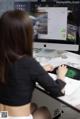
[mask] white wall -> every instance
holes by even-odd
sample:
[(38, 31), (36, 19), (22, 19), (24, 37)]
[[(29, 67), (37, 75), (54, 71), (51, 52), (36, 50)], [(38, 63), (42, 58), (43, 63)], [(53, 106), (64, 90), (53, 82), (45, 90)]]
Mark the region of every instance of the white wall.
[(5, 12), (5, 11), (14, 9), (14, 0), (0, 0), (0, 15)]

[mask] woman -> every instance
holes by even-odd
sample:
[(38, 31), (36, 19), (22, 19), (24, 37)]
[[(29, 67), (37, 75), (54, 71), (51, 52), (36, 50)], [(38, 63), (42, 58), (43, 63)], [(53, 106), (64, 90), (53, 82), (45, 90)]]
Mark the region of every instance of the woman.
[(65, 65), (59, 67), (57, 73), (57, 79), (55, 82), (48, 74), (32, 56), (32, 41), (33, 33), (32, 24), (30, 19), (27, 13), (23, 11), (16, 10), (14, 11), (8, 11), (1, 16), (0, 21), (0, 99), (1, 107), (2, 107), (1, 111), (8, 111), (8, 115), (13, 118), (15, 119), (18, 118), (28, 119), (32, 119), (32, 117), (30, 113), (30, 105), (32, 97), (32, 94), (35, 86), (35, 82), (37, 82), (49, 92), (50, 92), (53, 97), (56, 97), (62, 95), (62, 92), (61, 92), (65, 85), (64, 80), (63, 82), (67, 69)]

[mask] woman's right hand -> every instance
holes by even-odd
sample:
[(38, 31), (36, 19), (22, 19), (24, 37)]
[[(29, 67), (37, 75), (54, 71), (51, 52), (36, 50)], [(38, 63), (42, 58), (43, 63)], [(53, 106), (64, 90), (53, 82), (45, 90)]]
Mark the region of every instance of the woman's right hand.
[(57, 79), (65, 80), (64, 79), (66, 74), (68, 70), (67, 66), (66, 65), (62, 65), (58, 67), (57, 72)]
[(45, 64), (47, 65), (43, 65), (43, 68), (47, 71), (48, 71), (52, 72), (54, 69), (54, 67), (50, 64)]

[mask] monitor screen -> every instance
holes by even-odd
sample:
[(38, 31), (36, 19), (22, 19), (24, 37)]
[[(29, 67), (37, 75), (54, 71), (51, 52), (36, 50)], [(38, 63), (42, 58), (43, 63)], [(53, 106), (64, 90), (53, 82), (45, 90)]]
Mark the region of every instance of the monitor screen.
[[(37, 2), (18, 2), (14, 5), (19, 6), (25, 6), (25, 7), (20, 9), (25, 10), (27, 10), (30, 14), (30, 16), (33, 22), (34, 34), (34, 48), (42, 48), (62, 50), (77, 51), (78, 51), (79, 47), (78, 43), (79, 43), (77, 35), (78, 29), (77, 15), (75, 14), (78, 8), (77, 4), (75, 5), (73, 5), (70, 3), (67, 4), (64, 0), (64, 4), (61, 2), (56, 1), (54, 4), (54, 2), (50, 2), (46, 3), (47, 2), (41, 2), (40, 4)], [(23, 4), (21, 5), (17, 5), (17, 3), (19, 4)]]

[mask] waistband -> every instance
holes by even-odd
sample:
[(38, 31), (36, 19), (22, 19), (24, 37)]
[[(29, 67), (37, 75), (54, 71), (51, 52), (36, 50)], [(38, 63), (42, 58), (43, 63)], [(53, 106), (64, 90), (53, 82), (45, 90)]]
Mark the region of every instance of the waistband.
[[(33, 119), (33, 116), (31, 115), (27, 116), (7, 116), (9, 117), (5, 119)], [(2, 117), (2, 119), (3, 119), (3, 118)]]

